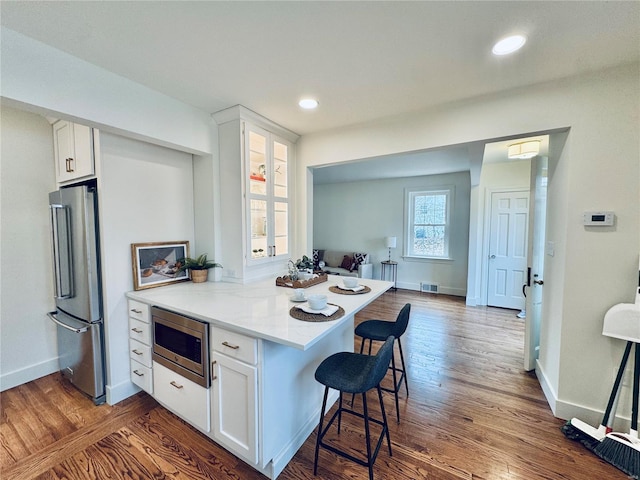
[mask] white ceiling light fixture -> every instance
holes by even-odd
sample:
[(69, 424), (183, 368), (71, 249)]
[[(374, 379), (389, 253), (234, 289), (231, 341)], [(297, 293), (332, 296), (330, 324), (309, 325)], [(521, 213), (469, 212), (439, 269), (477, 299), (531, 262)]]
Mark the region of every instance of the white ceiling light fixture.
[(513, 144), (508, 147), (508, 159), (528, 159), (533, 157), (539, 154), (540, 141), (529, 141), (527, 142)]
[(300, 100), (298, 104), (302, 108), (306, 110), (312, 110), (318, 107), (319, 103), (316, 99), (310, 98), (305, 98)]
[(523, 47), (527, 40), (524, 35), (514, 35), (512, 36), (506, 37), (498, 41), (494, 46), (492, 50), (493, 54), (498, 56), (505, 55), (512, 53), (518, 50)]

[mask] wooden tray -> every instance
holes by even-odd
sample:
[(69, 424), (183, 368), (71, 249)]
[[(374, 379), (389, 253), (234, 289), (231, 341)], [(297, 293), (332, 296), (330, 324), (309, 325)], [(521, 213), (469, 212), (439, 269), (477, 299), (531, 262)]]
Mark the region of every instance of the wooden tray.
[(317, 277), (307, 280), (291, 280), (289, 276), (277, 277), (276, 280), (276, 286), (279, 286), (291, 288), (306, 288), (318, 284), (322, 283), (327, 281), (328, 277), (327, 273), (320, 273)]

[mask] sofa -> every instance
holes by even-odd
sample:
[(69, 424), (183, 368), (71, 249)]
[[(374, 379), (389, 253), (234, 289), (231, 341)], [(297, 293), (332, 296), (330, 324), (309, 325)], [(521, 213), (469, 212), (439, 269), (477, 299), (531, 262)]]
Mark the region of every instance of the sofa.
[(370, 263), (369, 254), (366, 253), (313, 249), (313, 259), (315, 268), (330, 274), (363, 278), (369, 279), (373, 278), (373, 265)]

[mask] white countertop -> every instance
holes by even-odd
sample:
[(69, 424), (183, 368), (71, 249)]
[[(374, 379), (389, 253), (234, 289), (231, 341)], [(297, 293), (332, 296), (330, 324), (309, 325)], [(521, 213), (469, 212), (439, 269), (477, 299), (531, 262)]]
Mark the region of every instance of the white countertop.
[(288, 312), (296, 303), (292, 302), (293, 289), (275, 286), (275, 278), (248, 284), (240, 284), (221, 282), (211, 282), (197, 283), (188, 282), (139, 291), (127, 292), (127, 297), (147, 304), (164, 308), (242, 333), (289, 346), (302, 350), (306, 350), (345, 321), (353, 321), (352, 316), (393, 286), (393, 282), (365, 279), (360, 279), (359, 284), (371, 287), (371, 293), (352, 295), (337, 294), (329, 291), (329, 287), (341, 284), (341, 277), (329, 275), (327, 281), (305, 289), (307, 295), (316, 293), (327, 294), (328, 302), (341, 306), (345, 311), (345, 315), (338, 320), (323, 322), (308, 322), (295, 319)]

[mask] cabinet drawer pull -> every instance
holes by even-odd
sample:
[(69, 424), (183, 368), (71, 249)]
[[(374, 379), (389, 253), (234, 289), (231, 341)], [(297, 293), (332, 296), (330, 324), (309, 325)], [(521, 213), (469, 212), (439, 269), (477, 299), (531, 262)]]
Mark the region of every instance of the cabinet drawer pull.
[(214, 374), (215, 370), (215, 366), (217, 362), (217, 361), (213, 360), (211, 366), (211, 374), (212, 378), (211, 379), (212, 381), (217, 379), (217, 376)]
[(143, 332), (143, 330), (136, 328), (132, 328), (131, 330), (136, 333), (138, 333), (138, 334)]
[(137, 349), (133, 349), (132, 352), (137, 355), (143, 355), (143, 352), (138, 351)]
[(141, 310), (133, 309), (131, 309), (131, 312), (138, 314), (141, 314), (142, 312)]
[(178, 389), (182, 389), (183, 387), (183, 385), (180, 385), (175, 382), (176, 381), (171, 381), (170, 384), (176, 388)]
[(134, 370), (133, 373), (136, 374), (136, 375), (141, 377), (144, 376), (144, 373), (140, 373), (138, 370)]
[(239, 345), (232, 345), (227, 342), (228, 341), (223, 341), (225, 342), (222, 342), (222, 345), (235, 350), (240, 348)]

